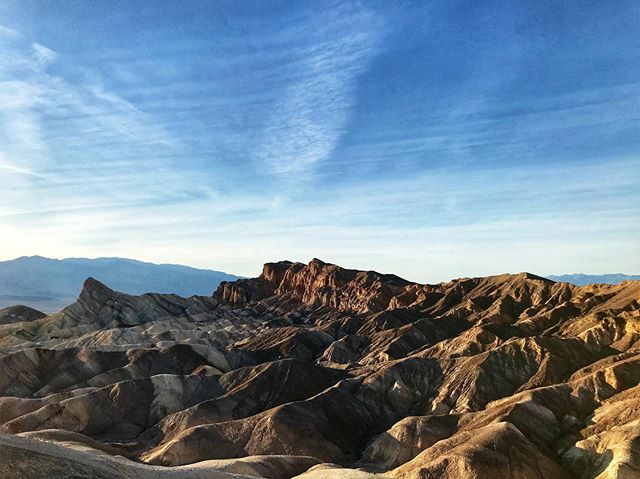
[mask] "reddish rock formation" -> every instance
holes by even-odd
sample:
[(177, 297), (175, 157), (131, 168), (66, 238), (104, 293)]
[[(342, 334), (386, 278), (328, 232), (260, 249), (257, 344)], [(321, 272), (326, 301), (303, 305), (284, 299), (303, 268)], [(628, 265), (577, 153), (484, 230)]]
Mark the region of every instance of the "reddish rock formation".
[[(260, 277), (221, 284), (213, 297), (182, 298), (172, 295), (125, 296), (89, 278), (77, 302), (52, 316), (13, 312), (0, 326), (0, 430), (29, 437), (0, 436), (0, 455), (29, 479), (49, 467), (62, 467), (54, 454), (76, 462), (96, 477), (146, 477), (156, 473), (179, 478), (189, 464), (204, 464), (188, 471), (206, 470), (207, 477), (225, 477), (228, 471), (256, 477), (415, 478), (621, 478), (640, 477), (640, 428), (640, 282), (578, 287), (525, 273), (461, 279), (434, 285), (415, 284), (392, 275), (345, 269), (316, 259), (307, 264), (284, 262), (266, 264)], [(114, 454), (165, 467), (157, 470), (126, 460), (119, 473), (109, 460), (91, 467), (91, 457), (112, 458)], [(56, 454), (60, 444), (71, 453)], [(7, 478), (12, 469), (0, 469)], [(53, 442), (42, 448), (37, 441)]]

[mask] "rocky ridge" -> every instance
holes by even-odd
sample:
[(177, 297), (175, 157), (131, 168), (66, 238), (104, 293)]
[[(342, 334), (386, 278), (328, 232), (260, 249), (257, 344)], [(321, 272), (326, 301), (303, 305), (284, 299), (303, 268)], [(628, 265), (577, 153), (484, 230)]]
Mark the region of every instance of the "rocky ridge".
[[(284, 262), (266, 264), (260, 277), (221, 283), (213, 296), (184, 298), (167, 294), (126, 295), (88, 278), (76, 303), (50, 316), (12, 311), (0, 325), (0, 428), (0, 455), (16, 466), (1, 472), (11, 478), (11, 470), (34, 471), (53, 466), (54, 449), (64, 447), (70, 462), (101, 478), (113, 460), (127, 462), (117, 477), (142, 477), (156, 470), (174, 478), (195, 468), (206, 477), (222, 477), (231, 472), (255, 477), (434, 478), (640, 478), (640, 281), (578, 287), (525, 273), (461, 279), (434, 285), (415, 284), (393, 275), (345, 269), (316, 259), (307, 264)], [(91, 470), (89, 458), (95, 456), (106, 464)]]

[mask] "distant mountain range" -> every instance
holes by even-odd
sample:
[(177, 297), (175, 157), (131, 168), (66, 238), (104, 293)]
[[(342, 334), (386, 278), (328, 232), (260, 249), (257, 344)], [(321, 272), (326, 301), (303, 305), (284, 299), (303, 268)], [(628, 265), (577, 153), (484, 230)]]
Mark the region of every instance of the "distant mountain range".
[(172, 293), (187, 297), (194, 295), (211, 295), (221, 281), (233, 281), (239, 277), (219, 271), (200, 269), (180, 265), (166, 264), (156, 264), (121, 258), (100, 258), (94, 259), (80, 258), (52, 259), (39, 256), (30, 256), (0, 262), (0, 308), (11, 305), (23, 304), (45, 312), (53, 312), (73, 302), (78, 295), (86, 278), (93, 277), (120, 291), (131, 294), (142, 294), (147, 292)]
[(623, 281), (628, 280), (640, 280), (640, 275), (631, 275), (621, 274), (603, 274), (599, 275), (577, 274), (551, 275), (545, 277), (557, 282), (566, 282), (580, 286), (596, 283), (605, 284), (619, 284)]

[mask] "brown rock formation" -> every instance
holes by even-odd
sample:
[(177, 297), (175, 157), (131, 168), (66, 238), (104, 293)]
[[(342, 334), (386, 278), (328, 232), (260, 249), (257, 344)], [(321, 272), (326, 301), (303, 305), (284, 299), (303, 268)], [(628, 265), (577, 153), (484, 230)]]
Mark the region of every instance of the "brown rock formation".
[[(284, 262), (266, 264), (260, 277), (221, 284), (212, 298), (153, 294), (130, 297), (89, 278), (77, 302), (49, 317), (22, 309), (2, 310), (0, 328), (0, 430), (12, 435), (0, 436), (0, 457), (14, 465), (1, 470), (5, 477), (37, 477), (24, 471), (62, 470), (66, 462), (95, 477), (226, 477), (230, 472), (254, 477), (433, 478), (640, 478), (640, 282), (579, 287), (551, 281), (526, 273), (462, 279), (434, 285), (415, 284), (392, 275), (350, 270), (315, 260), (307, 264)], [(134, 463), (117, 455), (154, 465)]]
[(24, 305), (17, 305), (0, 309), (0, 325), (29, 321), (40, 319), (46, 316), (44, 313)]

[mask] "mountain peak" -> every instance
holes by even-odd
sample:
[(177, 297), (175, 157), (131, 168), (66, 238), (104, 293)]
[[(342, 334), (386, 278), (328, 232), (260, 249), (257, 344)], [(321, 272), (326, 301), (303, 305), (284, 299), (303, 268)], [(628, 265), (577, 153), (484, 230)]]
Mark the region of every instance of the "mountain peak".
[(325, 262), (317, 258), (313, 258), (309, 263), (308, 266), (311, 267), (318, 268), (322, 268), (328, 264), (328, 263)]
[(283, 261), (266, 263), (264, 264), (262, 272), (259, 278), (276, 287), (277, 287), (282, 280), (285, 273), (294, 265), (303, 266), (302, 263), (295, 263), (287, 260), (283, 260)]
[(80, 294), (79, 299), (89, 299), (101, 301), (110, 296), (113, 295), (114, 291), (103, 283), (92, 277), (88, 277), (84, 282)]
[(528, 272), (521, 272), (516, 275), (517, 276), (526, 280), (531, 280), (547, 282), (554, 282), (553, 280)]

